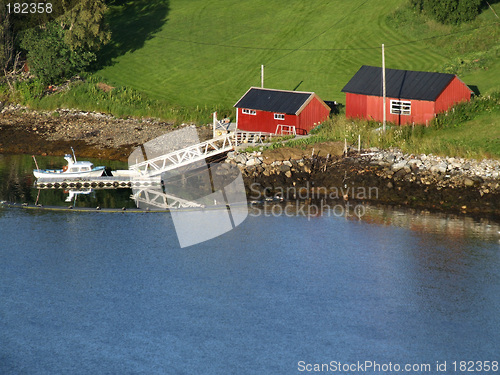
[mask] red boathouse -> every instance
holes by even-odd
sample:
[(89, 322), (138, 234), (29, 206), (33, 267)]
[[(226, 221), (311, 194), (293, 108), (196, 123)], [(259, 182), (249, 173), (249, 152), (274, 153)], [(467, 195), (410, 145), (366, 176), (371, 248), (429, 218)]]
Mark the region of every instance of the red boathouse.
[(327, 119), (330, 112), (330, 107), (313, 92), (305, 92), (278, 90), (252, 87), (246, 92), (234, 106), (237, 110), (237, 128), (241, 130), (273, 133), (280, 134), (291, 134), (295, 133), (301, 135), (306, 134), (313, 128)]
[[(455, 75), (451, 74), (391, 69), (386, 69), (386, 118), (388, 122), (399, 124), (426, 124), (435, 117), (438, 113), (446, 111), (456, 103), (470, 100), (472, 92), (468, 86)], [(378, 121), (383, 121), (383, 95), (382, 68), (363, 65), (342, 90), (346, 95), (346, 116), (350, 118), (359, 118)]]

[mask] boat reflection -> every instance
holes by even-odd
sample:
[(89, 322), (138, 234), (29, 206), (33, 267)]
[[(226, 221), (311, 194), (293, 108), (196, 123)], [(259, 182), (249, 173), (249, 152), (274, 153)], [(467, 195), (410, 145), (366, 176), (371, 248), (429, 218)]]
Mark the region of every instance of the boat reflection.
[(69, 195), (65, 198), (65, 202), (71, 202), (76, 203), (76, 200), (79, 195), (86, 195), (94, 193), (93, 189), (85, 189), (83, 190), (65, 190), (64, 193)]

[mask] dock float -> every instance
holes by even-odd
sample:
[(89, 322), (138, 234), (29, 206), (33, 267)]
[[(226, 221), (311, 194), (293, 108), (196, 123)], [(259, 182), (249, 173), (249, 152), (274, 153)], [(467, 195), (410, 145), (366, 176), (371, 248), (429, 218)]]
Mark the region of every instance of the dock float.
[(162, 182), (160, 178), (133, 178), (133, 179), (121, 177), (117, 177), (103, 176), (103, 177), (69, 179), (45, 178), (40, 178), (35, 181), (35, 187), (39, 189), (64, 189), (69, 188), (73, 189), (92, 188), (108, 189), (124, 188), (156, 186), (161, 186)]

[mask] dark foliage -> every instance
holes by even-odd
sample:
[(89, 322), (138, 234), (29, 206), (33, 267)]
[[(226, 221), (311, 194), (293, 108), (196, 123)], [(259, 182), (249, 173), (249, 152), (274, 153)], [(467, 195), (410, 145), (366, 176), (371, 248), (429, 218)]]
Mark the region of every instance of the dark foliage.
[(456, 24), (469, 21), (475, 19), (480, 12), (483, 1), (481, 0), (410, 0), (410, 5), (418, 11), (427, 13), (443, 24)]

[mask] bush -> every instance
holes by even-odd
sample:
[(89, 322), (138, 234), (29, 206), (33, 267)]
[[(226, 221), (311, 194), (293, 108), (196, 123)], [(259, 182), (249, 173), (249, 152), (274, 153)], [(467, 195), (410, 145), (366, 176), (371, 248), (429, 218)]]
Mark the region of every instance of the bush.
[(487, 97), (478, 97), (474, 98), (469, 102), (463, 102), (459, 103), (453, 107), (447, 112), (438, 114), (431, 124), (434, 127), (438, 129), (449, 127), (456, 127), (460, 126), (465, 122), (475, 118), (478, 114), (494, 110), (500, 108), (500, 92), (495, 92)]
[(44, 92), (44, 84), (38, 80), (29, 80), (27, 81), (21, 81), (16, 83), (15, 88), (14, 101), (19, 102), (24, 105), (33, 103), (33, 101), (42, 97)]
[(64, 41), (64, 31), (54, 22), (48, 24), (44, 29), (34, 28), (27, 30), (23, 35), (21, 41), (21, 47), (27, 51), (27, 56), (30, 68), (42, 84), (56, 83), (64, 77), (68, 77), (79, 72), (91, 62), (95, 60), (95, 54), (91, 52), (75, 49), (71, 49)]
[(475, 70), (481, 69), (486, 70), (493, 63), (495, 59), (495, 55), (500, 52), (500, 47), (496, 47), (484, 52), (475, 52), (461, 55), (460, 57), (456, 57), (445, 64), (441, 67), (440, 71), (444, 73), (448, 73), (460, 75)]
[[(218, 106), (210, 107), (179, 107), (162, 100), (150, 98), (145, 94), (125, 86), (113, 88), (109, 86), (112, 90), (106, 91), (99, 87), (104, 81), (101, 77), (82, 74), (83, 80), (75, 81), (69, 85), (69, 89), (54, 94), (44, 95), (44, 86), (39, 82), (32, 81), (18, 84), (17, 91), (18, 101), (24, 104), (29, 104), (33, 109), (54, 110), (61, 108), (76, 108), (87, 111), (93, 111), (109, 113), (117, 117), (138, 117), (155, 118), (179, 124), (187, 122), (194, 122), (198, 124), (211, 123), (212, 114), (215, 110), (221, 116), (234, 117), (234, 110)], [(36, 85), (40, 86), (35, 90)]]
[(455, 24), (470, 21), (476, 18), (480, 12), (482, 0), (410, 0), (410, 4), (415, 10), (427, 13), (432, 16), (438, 21), (444, 24)]

